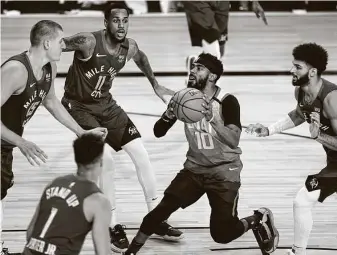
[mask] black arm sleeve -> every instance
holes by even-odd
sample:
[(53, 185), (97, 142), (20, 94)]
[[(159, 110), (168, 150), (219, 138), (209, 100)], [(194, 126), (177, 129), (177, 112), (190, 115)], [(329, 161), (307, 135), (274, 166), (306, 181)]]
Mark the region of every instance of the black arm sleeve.
[(242, 130), (242, 128), (240, 118), (240, 105), (236, 97), (232, 95), (227, 95), (222, 102), (222, 114), (224, 122), (224, 125), (228, 125), (231, 124), (235, 125)]
[(173, 126), (177, 119), (176, 117), (173, 119), (169, 119), (164, 113), (160, 119), (156, 122), (153, 129), (154, 133), (154, 135), (158, 138), (166, 135), (167, 131)]

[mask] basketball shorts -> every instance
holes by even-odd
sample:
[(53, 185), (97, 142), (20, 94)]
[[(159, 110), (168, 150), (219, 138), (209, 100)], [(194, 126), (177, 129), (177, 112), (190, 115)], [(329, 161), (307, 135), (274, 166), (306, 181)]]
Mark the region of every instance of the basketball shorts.
[(230, 6), (229, 1), (184, 1), (183, 3), (185, 12), (186, 14), (189, 31), (192, 46), (202, 46), (202, 39), (210, 43), (218, 39), (220, 43), (224, 43), (228, 38), (228, 18)]
[[(115, 151), (120, 151), (123, 145), (127, 144), (131, 141), (137, 138), (140, 138), (141, 136), (138, 130), (134, 124), (122, 108), (115, 104), (113, 104), (109, 101), (94, 105), (77, 103), (79, 102), (73, 100), (67, 99), (64, 96), (61, 101), (63, 105), (75, 120), (83, 129), (87, 130), (92, 129), (98, 127), (103, 127), (107, 128), (108, 132), (107, 136), (106, 141)], [(104, 104), (104, 107), (100, 106)]]
[(13, 158), (13, 149), (9, 149), (1, 147), (1, 200), (5, 198), (7, 194), (8, 189), (12, 187), (14, 182), (14, 175), (12, 170)]
[(173, 196), (180, 202), (181, 208), (185, 208), (191, 205), (197, 201), (206, 193), (208, 197), (212, 212), (221, 212), (224, 218), (227, 214), (227, 218), (237, 217), (237, 205), (239, 194), (240, 182), (233, 182), (225, 181), (222, 179), (216, 179), (210, 178), (207, 175), (194, 173), (186, 169), (182, 169), (176, 176), (164, 192), (167, 195)]
[(305, 183), (306, 187), (309, 192), (316, 190), (320, 190), (320, 195), (318, 201), (322, 203), (325, 199), (336, 192), (337, 192), (337, 162), (329, 162), (326, 167), (321, 170), (318, 174), (310, 175), (307, 178)]

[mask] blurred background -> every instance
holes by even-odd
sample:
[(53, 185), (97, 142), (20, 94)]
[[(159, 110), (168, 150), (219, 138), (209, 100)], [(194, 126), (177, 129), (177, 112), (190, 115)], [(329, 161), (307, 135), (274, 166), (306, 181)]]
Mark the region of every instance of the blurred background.
[[(78, 11), (82, 10), (99, 11), (103, 10), (108, 3), (113, 1), (96, 0), (88, 1), (67, 1), (63, 0), (57, 1), (23, 1), (9, 0), (7, 1), (1, 1), (1, 9), (2, 13), (7, 13), (14, 10), (23, 13), (65, 13), (71, 11)], [(336, 11), (337, 5), (337, 1), (262, 1), (264, 10), (266, 11), (287, 12), (295, 10), (316, 11)], [(124, 1), (135, 14), (150, 13), (158, 13), (179, 12), (183, 11), (182, 1), (147, 1), (139, 0), (137, 1)], [(248, 1), (231, 1), (231, 11), (235, 12), (240, 11), (248, 11)]]

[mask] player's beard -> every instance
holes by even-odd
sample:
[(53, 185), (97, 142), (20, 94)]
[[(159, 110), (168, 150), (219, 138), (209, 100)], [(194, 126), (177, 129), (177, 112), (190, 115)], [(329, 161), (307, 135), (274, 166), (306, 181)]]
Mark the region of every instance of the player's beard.
[(206, 82), (207, 84), (208, 77), (202, 78), (198, 78), (194, 76), (196, 78), (193, 80), (189, 80), (187, 84), (188, 89), (189, 88), (193, 88), (197, 89), (201, 91), (206, 87)]
[(306, 74), (301, 77), (300, 77), (296, 80), (294, 81), (293, 79), (292, 82), (293, 86), (303, 86), (308, 84), (309, 83), (309, 79), (308, 72)]

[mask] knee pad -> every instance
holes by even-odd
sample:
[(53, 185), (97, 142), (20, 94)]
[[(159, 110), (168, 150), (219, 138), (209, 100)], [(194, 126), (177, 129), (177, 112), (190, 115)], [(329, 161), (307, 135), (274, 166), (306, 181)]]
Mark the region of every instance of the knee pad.
[(214, 224), (211, 224), (210, 229), (210, 233), (212, 237), (213, 240), (217, 243), (225, 244), (229, 243), (234, 240), (243, 233), (242, 230), (243, 227), (238, 219), (234, 218), (232, 219), (219, 222), (214, 222)]
[(313, 175), (309, 175), (311, 176), (308, 176), (305, 182), (306, 189), (310, 192), (311, 192), (315, 190), (319, 190), (321, 188), (320, 185), (319, 180)]

